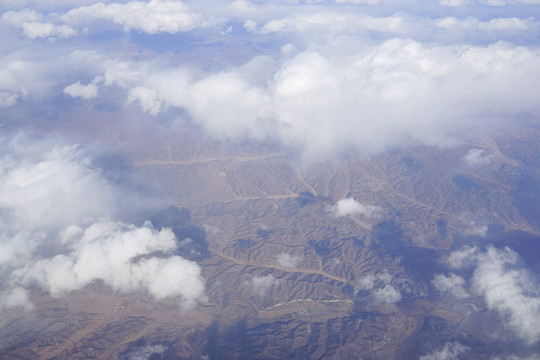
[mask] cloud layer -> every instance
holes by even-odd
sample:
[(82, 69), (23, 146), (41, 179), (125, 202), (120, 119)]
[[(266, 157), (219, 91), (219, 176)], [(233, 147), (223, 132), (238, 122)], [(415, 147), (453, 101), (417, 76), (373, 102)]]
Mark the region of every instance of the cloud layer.
[[(495, 124), (511, 124), (523, 117), (536, 117), (540, 111), (535, 95), (540, 91), (540, 54), (533, 40), (540, 35), (540, 26), (534, 15), (536, 3), (529, 1), (443, 1), (426, 6), (413, 0), (406, 7), (394, 1), (338, 1), (273, 2), (240, 0), (219, 3), (212, 0), (199, 2), (162, 0), (117, 2), (87, 2), (82, 6), (67, 2), (48, 2), (40, 7), (9, 6), (6, 2), (0, 25), (20, 29), (23, 36), (36, 41), (42, 48), (37, 53), (8, 51), (2, 62), (4, 75), (0, 79), (0, 107), (12, 106), (41, 90), (61, 87), (66, 95), (98, 102), (104, 94), (121, 89), (122, 93), (116, 100), (123, 104), (138, 104), (141, 110), (152, 116), (164, 115), (170, 109), (181, 109), (184, 115), (216, 139), (227, 141), (273, 141), (295, 147), (308, 158), (316, 159), (342, 151), (378, 152), (390, 148), (418, 143), (449, 147), (477, 128), (490, 128)], [(206, 38), (208, 58), (225, 56), (207, 68), (184, 63), (185, 58), (201, 58), (189, 48)], [(43, 55), (62, 52), (62, 66), (51, 80)], [(118, 31), (154, 36), (156, 41), (136, 35), (117, 44), (120, 50), (115, 51), (105, 46)], [(490, 158), (474, 152), (467, 156), (467, 162), (486, 163)], [(27, 77), (28, 70), (40, 81), (7, 81)], [(21, 41), (14, 33), (7, 31), (9, 45)], [(160, 52), (166, 52), (170, 61), (157, 60)], [(265, 51), (256, 51), (260, 42), (267, 42)], [(235, 47), (238, 42), (246, 43), (248, 50)], [(71, 44), (63, 38), (78, 38)], [(47, 45), (38, 39), (51, 39)], [(133, 56), (137, 51), (145, 56)]]

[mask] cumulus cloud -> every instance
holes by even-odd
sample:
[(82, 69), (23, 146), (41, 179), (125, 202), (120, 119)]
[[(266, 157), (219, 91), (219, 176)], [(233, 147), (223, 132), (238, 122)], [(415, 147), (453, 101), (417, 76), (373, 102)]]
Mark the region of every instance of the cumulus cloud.
[(379, 213), (381, 209), (377, 206), (371, 205), (364, 205), (357, 201), (352, 198), (346, 198), (338, 201), (335, 205), (330, 208), (330, 212), (337, 218), (341, 217), (348, 216), (362, 215), (369, 218), (372, 217), (376, 217)]
[(93, 169), (90, 159), (76, 146), (55, 146), (42, 152), (42, 145), (22, 149), (27, 140), (16, 140), (7, 145), (9, 153), (3, 155), (0, 159), (0, 209), (12, 217), (12, 225), (22, 228), (29, 229), (64, 226), (75, 223), (86, 217), (110, 216), (114, 213), (115, 189), (106, 179), (102, 177), (98, 169)]
[(31, 23), (24, 23), (22, 27), (24, 35), (30, 39), (58, 37), (56, 38), (67, 38), (73, 36), (77, 34), (76, 30), (66, 25), (56, 25), (49, 23), (29, 22)]
[(454, 269), (460, 269), (469, 267), (474, 266), (476, 258), (479, 252), (479, 248), (475, 247), (466, 246), (459, 250), (453, 251), (449, 256), (445, 258), (444, 262), (450, 267)]
[(141, 348), (136, 349), (126, 354), (124, 358), (128, 360), (147, 360), (155, 358), (157, 356), (163, 357), (163, 355), (167, 349), (167, 347), (163, 345), (151, 345), (153, 346), (148, 346)]
[(464, 158), (465, 163), (470, 166), (481, 166), (490, 165), (493, 161), (491, 156), (484, 153), (486, 152), (482, 149), (470, 149)]
[(104, 79), (100, 76), (97, 76), (93, 81), (86, 85), (82, 85), (80, 81), (72, 84), (65, 87), (63, 91), (66, 95), (73, 97), (81, 97), (82, 99), (89, 100), (98, 97), (99, 93), (98, 86), (100, 82)]
[(460, 359), (460, 355), (466, 352), (469, 348), (461, 344), (457, 343), (446, 343), (441, 350), (435, 350), (428, 354), (421, 356), (419, 360), (456, 360)]
[[(460, 268), (473, 263), (475, 267), (471, 281), (471, 290), (476, 294), (482, 296), (489, 308), (497, 311), (503, 315), (509, 325), (521, 339), (531, 344), (537, 342), (540, 337), (540, 330), (537, 325), (540, 320), (540, 294), (538, 290), (538, 285), (531, 277), (526, 269), (517, 266), (518, 256), (515, 252), (507, 248), (499, 250), (493, 247), (489, 247), (483, 252), (474, 246), (452, 252), (446, 262), (456, 268)], [(453, 284), (449, 284), (449, 279), (439, 278), (439, 285), (448, 287), (452, 291)], [(454, 284), (460, 285), (461, 281), (457, 278), (451, 279)]]
[(458, 29), (465, 30), (496, 31), (526, 30), (534, 27), (534, 18), (529, 18), (524, 19), (518, 18), (495, 18), (488, 21), (481, 21), (475, 18), (469, 17), (465, 19), (460, 19), (453, 17), (446, 17), (435, 21), (436, 26), (440, 28), (458, 30)]
[(54, 25), (56, 24), (41, 21), (43, 17), (42, 15), (32, 10), (26, 9), (18, 11), (7, 11), (2, 15), (1, 20), (14, 26), (22, 28), (24, 35), (30, 39), (35, 39), (42, 38), (42, 39), (54, 37), (59, 38), (66, 38), (74, 36), (78, 33), (76, 30), (66, 25)]
[(89, 23), (100, 19), (112, 21), (114, 23), (123, 26), (125, 31), (136, 30), (142, 31), (149, 34), (153, 34), (162, 32), (173, 33), (189, 31), (199, 27), (205, 27), (210, 26), (218, 22), (216, 18), (210, 19), (204, 18), (203, 15), (191, 11), (187, 5), (180, 1), (164, 0), (152, 0), (148, 2), (136, 1), (132, 1), (125, 3), (99, 3), (70, 10), (63, 18), (68, 24), (80, 24)]
[(374, 291), (373, 293), (375, 298), (378, 302), (389, 304), (393, 304), (400, 301), (402, 297), (400, 292), (393, 287), (392, 285), (388, 284), (383, 287), (375, 290)]
[(391, 274), (386, 270), (384, 270), (375, 274), (369, 274), (358, 279), (353, 283), (355, 295), (362, 290), (370, 291), (371, 294), (376, 302), (387, 304), (393, 304), (402, 300), (402, 296), (399, 290), (398, 290), (390, 284), (393, 278)]
[(452, 7), (456, 7), (461, 6), (466, 4), (470, 4), (472, 2), (465, 0), (440, 0), (439, 3), (440, 5), (445, 6)]
[(466, 298), (469, 296), (466, 290), (464, 289), (465, 281), (462, 277), (455, 274), (451, 274), (448, 276), (442, 274), (434, 275), (432, 282), (436, 289), (442, 292), (447, 292), (454, 296), (458, 298)]
[(334, 1), (338, 4), (348, 4), (346, 3), (352, 4), (371, 5), (375, 5), (380, 3), (380, 0), (336, 0)]
[[(179, 297), (185, 307), (192, 307), (203, 296), (204, 282), (200, 274), (200, 267), (195, 263), (177, 256), (169, 255), (177, 248), (177, 240), (170, 229), (155, 230), (149, 222), (142, 227), (109, 221), (101, 221), (84, 228), (69, 229), (69, 236), (65, 236), (62, 240), (70, 250), (67, 254), (59, 254), (53, 257), (36, 260), (13, 272), (11, 281), (26, 286), (37, 284), (44, 290), (57, 297), (73, 290), (81, 289), (87, 285), (98, 280), (118, 291), (129, 292), (145, 289), (158, 300), (170, 297)], [(167, 254), (167, 256), (150, 256), (156, 254)]]
[(474, 291), (483, 296), (489, 308), (498, 311), (506, 317), (509, 324), (519, 337), (530, 343), (536, 343), (540, 338), (540, 329), (537, 325), (540, 320), (540, 295), (538, 291), (538, 285), (531, 278), (528, 272), (524, 269), (512, 267), (517, 261), (517, 254), (509, 249), (499, 250), (491, 247), (485, 252), (480, 254), (478, 258), (478, 265), (475, 270), (472, 281)]
[(148, 64), (124, 64), (123, 68), (108, 68), (105, 83), (114, 83), (134, 90), (130, 100), (140, 102), (147, 111), (157, 113), (164, 105), (186, 109), (194, 122), (200, 124), (209, 134), (221, 139), (247, 139), (261, 140), (274, 139), (302, 149), (307, 157), (320, 156), (351, 147), (361, 151), (375, 152), (410, 143), (446, 146), (454, 144), (460, 135), (472, 127), (485, 124), (504, 112), (504, 119), (523, 113), (537, 113), (538, 103), (533, 95), (539, 91), (540, 51), (499, 43), (485, 47), (467, 46), (426, 46), (410, 40), (393, 39), (378, 45), (364, 47), (361, 51), (339, 57), (314, 51), (306, 51), (278, 64), (258, 61), (256, 74), (261, 78), (253, 78), (253, 72), (244, 71), (252, 63), (195, 80), (187, 71), (175, 69), (148, 72)]
[(488, 229), (488, 225), (478, 224), (474, 221), (470, 221), (469, 223), (470, 227), (468, 231), (465, 232), (472, 235), (483, 237), (486, 237)]
[(162, 109), (162, 103), (159, 98), (156, 92), (152, 90), (145, 87), (135, 87), (130, 90), (128, 97), (128, 102), (137, 102), (141, 105), (142, 109), (152, 115), (157, 115)]
[(254, 276), (251, 280), (249, 285), (258, 296), (263, 296), (273, 287), (279, 285), (279, 280), (274, 278), (272, 275), (267, 275), (265, 276)]
[(148, 222), (141, 227), (105, 218), (119, 214), (120, 199), (129, 194), (109, 182), (79, 147), (52, 145), (47, 141), (32, 141), (23, 135), (1, 140), (0, 147), (4, 152), (0, 160), (0, 277), (4, 285), (0, 291), (0, 308), (19, 306), (31, 309), (30, 294), (37, 287), (54, 296), (61, 296), (73, 290), (81, 289), (91, 283), (99, 281), (117, 291), (126, 292), (146, 291), (156, 299), (177, 298), (184, 307), (191, 307), (204, 297), (204, 281), (200, 274), (200, 267), (195, 263), (174, 255), (179, 243), (170, 229), (156, 229)]
[(282, 253), (277, 256), (276, 260), (278, 265), (288, 268), (296, 268), (301, 261), (302, 261), (302, 257), (301, 256), (297, 256), (291, 255), (287, 253)]

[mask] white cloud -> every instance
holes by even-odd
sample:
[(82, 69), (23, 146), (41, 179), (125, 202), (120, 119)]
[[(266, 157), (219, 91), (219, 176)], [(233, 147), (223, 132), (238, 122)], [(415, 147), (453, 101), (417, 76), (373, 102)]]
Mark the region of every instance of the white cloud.
[(470, 166), (481, 166), (490, 165), (493, 161), (491, 156), (486, 154), (484, 150), (482, 149), (470, 149), (464, 158), (465, 163)]
[(148, 360), (153, 358), (157, 355), (161, 355), (162, 358), (164, 353), (168, 348), (163, 345), (151, 345), (153, 346), (148, 346), (134, 350), (125, 355), (125, 358), (129, 360)]
[(277, 256), (277, 264), (284, 267), (289, 268), (296, 268), (301, 261), (302, 261), (302, 257), (301, 256), (297, 256), (291, 255), (287, 253), (282, 253)]
[(345, 4), (349, 3), (352, 4), (371, 5), (375, 5), (380, 3), (380, 0), (336, 0), (334, 1), (338, 4)]
[(77, 34), (77, 31), (70, 27), (66, 25), (56, 25), (49, 23), (29, 22), (22, 25), (24, 35), (30, 39), (42, 38), (42, 39), (54, 37), (61, 38), (66, 38), (74, 36)]
[(39, 21), (44, 17), (42, 15), (32, 10), (26, 9), (18, 11), (7, 11), (2, 15), (1, 20), (14, 26), (22, 28), (24, 35), (30, 39), (36, 39), (40, 38), (44, 39), (53, 37), (58, 38), (68, 38), (77, 35), (77, 31), (74, 29), (66, 25), (56, 25), (52, 23)]
[(406, 24), (403, 18), (398, 16), (378, 17), (364, 14), (339, 12), (329, 11), (331, 12), (321, 12), (313, 14), (304, 14), (277, 19), (273, 19), (264, 23), (259, 29), (254, 22), (245, 23), (244, 26), (248, 31), (256, 32), (264, 34), (282, 32), (294, 32), (321, 31), (333, 33), (356, 33), (364, 31), (376, 31), (387, 32), (396, 34), (407, 31), (410, 25)]
[(294, 56), (276, 60), (258, 57), (243, 65), (215, 73), (196, 75), (185, 67), (165, 68), (152, 62), (110, 61), (103, 65), (104, 85), (118, 85), (131, 92), (128, 100), (140, 103), (145, 111), (154, 114), (168, 107), (184, 108), (194, 122), (198, 124), (210, 135), (221, 140), (276, 140), (302, 150), (305, 158), (318, 159), (345, 150), (355, 149), (364, 152), (379, 152), (392, 147), (418, 143), (443, 147), (453, 145), (473, 127), (491, 125), (494, 120), (509, 121), (519, 114), (540, 112), (540, 107), (534, 95), (540, 91), (540, 50), (499, 43), (484, 47), (472, 46), (426, 46), (410, 40), (392, 39), (381, 44), (368, 46), (337, 57), (330, 52), (331, 48), (300, 52)]
[(100, 82), (101, 82), (103, 78), (99, 76), (94, 79), (93, 81), (86, 85), (82, 85), (80, 81), (72, 84), (65, 87), (63, 91), (66, 95), (73, 97), (81, 97), (82, 99), (89, 100), (98, 97), (99, 93), (98, 86)]
[(475, 30), (482, 31), (502, 31), (525, 30), (533, 28), (535, 24), (534, 18), (528, 18), (524, 19), (518, 18), (494, 18), (487, 21), (481, 21), (475, 18), (469, 17), (464, 19), (460, 19), (453, 17), (446, 17), (435, 21), (435, 25), (440, 28), (446, 29), (471, 31)]
[(540, 0), (481, 0), (480, 3), (482, 3), (493, 6), (501, 6), (519, 4), (523, 4), (540, 5)]
[(442, 274), (434, 275), (432, 282), (436, 289), (442, 292), (447, 292), (458, 298), (466, 298), (469, 296), (466, 290), (464, 289), (465, 281), (462, 277), (455, 274), (450, 274), (448, 277)]
[(441, 350), (435, 350), (431, 353), (430, 353), (421, 357), (420, 356), (420, 360), (459, 360), (461, 354), (465, 353), (469, 348), (461, 344), (457, 343), (446, 343)]
[(439, 3), (440, 5), (445, 6), (452, 7), (456, 7), (461, 6), (466, 4), (470, 4), (472, 2), (465, 0), (440, 0)]
[(376, 302), (387, 304), (393, 304), (401, 301), (402, 297), (401, 293), (390, 284), (393, 278), (391, 274), (386, 269), (375, 274), (369, 274), (358, 279), (353, 283), (355, 296), (361, 290), (369, 290)]
[(260, 296), (264, 296), (272, 287), (279, 285), (280, 281), (276, 279), (271, 275), (267, 275), (265, 276), (254, 276), (249, 284), (255, 293)]
[(91, 160), (76, 146), (54, 146), (48, 141), (33, 141), (23, 135), (10, 139), (2, 139), (0, 145), (3, 155), (0, 159), (0, 275), (4, 285), (0, 291), (0, 308), (22, 306), (29, 309), (31, 305), (29, 295), (36, 285), (53, 296), (60, 296), (99, 280), (114, 289), (123, 292), (148, 291), (155, 299), (178, 298), (184, 307), (191, 307), (204, 297), (204, 281), (200, 274), (200, 267), (195, 263), (174, 255), (179, 243), (170, 229), (156, 230), (148, 222), (142, 227), (101, 218), (121, 213), (136, 211), (136, 206), (122, 206), (132, 201), (123, 199), (129, 194), (108, 182), (99, 169), (94, 167)]
[(475, 247), (466, 246), (459, 250), (453, 251), (444, 261), (448, 266), (454, 269), (461, 269), (467, 267), (474, 266), (476, 258), (479, 252), (479, 248)]
[(16, 104), (20, 95), (9, 91), (0, 91), (0, 108), (4, 107), (8, 107)]
[(24, 9), (19, 11), (7, 11), (3, 13), (0, 20), (14, 26), (21, 27), (25, 23), (41, 21), (42, 15), (32, 10), (28, 9)]
[(498, 311), (506, 317), (509, 324), (519, 337), (530, 343), (536, 343), (540, 338), (540, 328), (537, 326), (540, 320), (540, 294), (538, 294), (538, 284), (534, 283), (525, 269), (511, 267), (517, 262), (517, 254), (509, 249), (499, 250), (491, 247), (485, 252), (478, 255), (478, 265), (475, 270), (472, 281), (474, 291), (483, 296), (489, 308)]
[[(177, 248), (177, 240), (170, 229), (156, 230), (148, 223), (141, 227), (110, 221), (103, 221), (95, 223), (84, 229), (80, 228), (78, 232), (73, 232), (67, 241), (69, 253), (33, 261), (13, 272), (11, 281), (23, 286), (29, 286), (36, 283), (53, 296), (59, 297), (70, 291), (81, 289), (94, 281), (98, 280), (118, 291), (129, 292), (145, 289), (158, 300), (170, 297), (179, 297), (184, 307), (193, 307), (204, 295), (204, 281), (200, 274), (200, 267), (195, 263), (179, 257), (169, 255)], [(156, 257), (156, 253), (168, 255)]]
[(373, 292), (375, 299), (379, 302), (388, 304), (392, 304), (396, 303), (400, 301), (402, 297), (400, 292), (393, 287), (392, 285), (388, 284), (383, 287), (375, 290)]
[(0, 158), (0, 209), (12, 216), (12, 225), (28, 229), (33, 229), (54, 226), (66, 226), (77, 222), (86, 217), (106, 216), (114, 214), (115, 188), (103, 178), (98, 170), (92, 169), (91, 162), (76, 146), (60, 146), (40, 152), (42, 145), (31, 147), (25, 149), (19, 148), (26, 140), (16, 140), (9, 145), (9, 153)]
[(473, 235), (482, 237), (486, 237), (487, 233), (488, 229), (489, 230), (487, 225), (478, 224), (474, 221), (470, 221), (470, 229), (464, 233), (467, 233)]
[(346, 198), (338, 201), (335, 205), (330, 208), (330, 210), (336, 218), (341, 217), (352, 215), (353, 216), (358, 215), (362, 215), (369, 218), (372, 217), (376, 217), (380, 212), (380, 207), (372, 205), (368, 205), (366, 206), (352, 198)]
[(518, 255), (508, 248), (500, 250), (489, 246), (486, 251), (482, 252), (475, 247), (452, 252), (446, 261), (455, 268), (460, 268), (473, 263), (475, 267), (471, 281), (471, 288), (474, 293), (483, 297), (489, 309), (498, 311), (505, 319), (518, 336), (530, 344), (537, 342), (540, 337), (540, 329), (537, 325), (540, 320), (540, 294), (538, 290), (538, 285), (524, 268), (517, 267)]
[(173, 33), (189, 31), (199, 27), (206, 27), (216, 24), (219, 20), (205, 18), (200, 14), (192, 12), (187, 5), (180, 1), (164, 0), (152, 0), (148, 2), (136, 1), (132, 1), (125, 3), (99, 3), (74, 9), (63, 16), (64, 21), (70, 24), (82, 24), (91, 22), (100, 19), (109, 20), (116, 24), (123, 26), (125, 31), (136, 30), (142, 31), (149, 34), (153, 34), (161, 32)]
[(149, 89), (145, 87), (135, 87), (130, 90), (128, 97), (128, 102), (139, 102), (143, 110), (147, 112), (152, 115), (156, 115), (160, 113), (162, 109), (162, 103), (157, 95), (156, 91)]
[(0, 310), (3, 310), (4, 308), (21, 307), (28, 311), (32, 309), (33, 305), (30, 300), (28, 292), (25, 288), (17, 287), (0, 294)]

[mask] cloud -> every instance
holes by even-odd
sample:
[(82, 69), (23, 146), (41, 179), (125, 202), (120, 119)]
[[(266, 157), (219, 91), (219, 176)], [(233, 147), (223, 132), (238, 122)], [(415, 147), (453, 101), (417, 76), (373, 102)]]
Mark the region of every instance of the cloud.
[(458, 19), (454, 17), (445, 17), (447, 18), (437, 19), (435, 23), (437, 27), (446, 29), (459, 30), (457, 29), (466, 30), (493, 31), (501, 31), (524, 30), (533, 28), (535, 23), (533, 18), (522, 19), (520, 18), (495, 18), (485, 22), (479, 20), (475, 18), (470, 17), (463, 19)]
[(4, 285), (0, 291), (0, 308), (22, 306), (28, 309), (32, 306), (29, 295), (37, 286), (53, 296), (61, 296), (73, 290), (81, 289), (91, 283), (99, 281), (115, 290), (123, 292), (147, 291), (156, 299), (177, 298), (185, 308), (193, 307), (204, 295), (204, 280), (201, 276), (199, 265), (173, 254), (178, 246), (178, 241), (170, 229), (156, 230), (149, 222), (141, 226), (106, 219), (109, 217), (136, 211), (137, 206), (122, 206), (132, 201), (123, 199), (130, 194), (110, 183), (81, 148), (76, 146), (58, 145), (59, 140), (33, 141), (22, 134), (11, 138), (3, 138), (0, 144), (3, 154), (0, 161), (0, 278)]
[(353, 283), (355, 296), (360, 290), (366, 290), (370, 292), (376, 302), (388, 304), (394, 304), (402, 300), (402, 294), (390, 284), (393, 278), (391, 274), (386, 270), (384, 270), (375, 274), (369, 274), (358, 279)]
[(155, 358), (158, 354), (161, 358), (167, 349), (167, 347), (163, 345), (151, 345), (153, 346), (148, 346), (134, 350), (130, 352), (123, 357), (128, 360), (147, 360)]
[(59, 26), (49, 23), (29, 22), (22, 25), (24, 35), (30, 39), (58, 37), (56, 38), (66, 38), (71, 37), (77, 34), (76, 30), (75, 30), (68, 26), (64, 25)]
[(291, 255), (287, 253), (282, 253), (277, 256), (277, 264), (284, 267), (289, 268), (296, 268), (301, 261), (302, 261), (302, 257), (301, 256), (297, 256)]
[(334, 1), (338, 4), (357, 4), (364, 5), (375, 5), (380, 3), (380, 0), (336, 0)]
[(393, 287), (392, 285), (388, 284), (383, 287), (375, 290), (373, 292), (375, 299), (379, 302), (388, 304), (392, 304), (396, 303), (400, 301), (402, 297), (400, 292)]
[(82, 85), (80, 81), (77, 82), (65, 87), (63, 91), (66, 95), (73, 97), (80, 97), (85, 100), (89, 100), (98, 97), (99, 93), (98, 86), (103, 79), (102, 77), (98, 76), (93, 81), (86, 85)]
[(483, 237), (486, 237), (488, 229), (487, 225), (478, 224), (474, 221), (470, 221), (469, 223), (470, 227), (465, 233), (472, 235)]
[(22, 28), (24, 36), (30, 39), (35, 39), (42, 38), (42, 39), (54, 37), (59, 38), (68, 38), (77, 35), (77, 31), (74, 29), (66, 25), (56, 25), (52, 23), (39, 21), (44, 17), (42, 15), (32, 10), (24, 9), (20, 11), (7, 11), (2, 15), (1, 20), (14, 26)]
[(504, 120), (522, 113), (536, 113), (539, 109), (534, 94), (540, 91), (536, 74), (540, 74), (540, 51), (499, 43), (485, 47), (467, 46), (441, 46), (427, 47), (410, 40), (394, 39), (345, 56), (336, 57), (322, 52), (306, 51), (278, 64), (268, 61), (254, 61), (260, 80), (247, 70), (253, 63), (194, 80), (188, 71), (176, 69), (150, 71), (151, 64), (126, 64), (124, 69), (109, 68), (105, 74), (106, 82), (121, 84), (129, 89), (146, 87), (144, 100), (139, 88), (130, 98), (141, 100), (147, 111), (158, 112), (158, 104), (186, 109), (193, 121), (201, 125), (210, 135), (223, 140), (276, 140), (302, 149), (306, 157), (319, 157), (352, 148), (365, 152), (379, 152), (389, 148), (414, 143), (442, 146), (451, 146), (466, 132), (474, 126), (481, 126), (504, 114)]
[(473, 274), (472, 285), (475, 292), (483, 296), (489, 308), (498, 311), (506, 317), (509, 324), (519, 337), (531, 344), (537, 342), (540, 337), (540, 329), (537, 325), (540, 320), (540, 295), (537, 290), (539, 285), (534, 283), (529, 274), (525, 269), (516, 268), (512, 266), (517, 262), (517, 254), (509, 249), (499, 250), (491, 247), (478, 256), (478, 264)]
[[(177, 246), (177, 240), (170, 229), (155, 230), (149, 222), (142, 227), (109, 221), (95, 222), (86, 228), (69, 229), (70, 235), (61, 239), (70, 250), (67, 254), (59, 254), (53, 257), (36, 260), (13, 272), (12, 281), (27, 286), (37, 283), (42, 289), (57, 297), (73, 290), (81, 289), (87, 285), (98, 280), (118, 291), (129, 292), (145, 289), (158, 300), (170, 297), (179, 297), (183, 305), (188, 308), (194, 306), (204, 293), (204, 281), (200, 274), (200, 267), (195, 263), (177, 256), (171, 256)], [(159, 256), (155, 254), (167, 254)]]
[(42, 15), (33, 10), (27, 9), (19, 11), (7, 11), (2, 14), (0, 20), (14, 26), (22, 27), (23, 23), (36, 22), (42, 19)]
[(471, 2), (466, 0), (440, 0), (439, 3), (440, 5), (450, 7), (456, 7), (461, 6), (467, 4), (471, 4)]
[(369, 218), (372, 217), (376, 217), (380, 212), (380, 207), (372, 205), (368, 205), (366, 206), (352, 198), (346, 198), (338, 201), (335, 205), (330, 208), (330, 210), (336, 218), (348, 216), (362, 215)]
[(28, 311), (33, 309), (33, 305), (30, 300), (29, 295), (27, 290), (21, 287), (17, 287), (15, 288), (0, 294), (0, 310), (3, 310), (5, 308), (21, 307)]
[[(113, 203), (113, 187), (95, 171), (91, 169), (89, 161), (76, 147), (70, 146), (63, 147), (55, 147), (41, 154), (28, 154), (32, 157), (17, 159), (12, 156), (5, 155), (0, 160), (0, 207), (12, 215), (17, 225), (32, 228), (63, 225), (67, 225), (87, 216), (101, 216), (109, 214), (106, 209)], [(20, 153), (26, 150), (19, 149)]]
[(258, 296), (263, 296), (273, 287), (279, 285), (280, 281), (276, 279), (271, 275), (267, 275), (265, 276), (254, 276), (251, 281), (249, 285)]
[(460, 355), (466, 352), (469, 348), (465, 346), (458, 343), (446, 343), (441, 350), (435, 350), (431, 353), (430, 353), (421, 357), (420, 356), (420, 360), (456, 360), (460, 359)]
[(8, 91), (1, 91), (0, 94), (0, 108), (4, 107), (8, 107), (16, 104), (18, 99), (21, 95)]
[(136, 1), (132, 1), (125, 3), (99, 3), (70, 10), (70, 11), (63, 16), (64, 21), (70, 24), (80, 24), (89, 23), (98, 20), (108, 20), (123, 27), (125, 31), (136, 30), (142, 31), (149, 34), (154, 34), (164, 32), (173, 34), (179, 32), (184, 32), (192, 30), (196, 28), (212, 26), (218, 22), (216, 18), (208, 19), (200, 14), (192, 12), (187, 5), (180, 1), (164, 0), (152, 0), (148, 2)]
[(10, 151), (0, 158), (0, 209), (11, 217), (12, 225), (21, 228), (30, 229), (66, 226), (78, 222), (87, 217), (109, 216), (115, 214), (116, 192), (114, 186), (101, 176), (100, 171), (92, 167), (91, 161), (77, 146), (55, 146), (47, 149), (46, 143), (38, 144), (24, 148), (28, 140), (21, 136), (6, 144), (4, 150)]
[(354, 13), (335, 12), (331, 11), (312, 14), (305, 14), (270, 20), (258, 28), (254, 22), (245, 24), (246, 30), (263, 34), (283, 32), (293, 32), (322, 31), (323, 27), (325, 32), (338, 33), (355, 33), (363, 31), (374, 31), (387, 32), (396, 34), (407, 31), (407, 25), (404, 19), (398, 16), (378, 17), (364, 14)]
[(470, 166), (481, 166), (490, 165), (493, 161), (491, 156), (490, 155), (486, 155), (484, 150), (482, 149), (470, 149), (464, 158), (465, 163)]
[(143, 110), (154, 116), (160, 113), (162, 109), (162, 103), (158, 96), (156, 92), (152, 90), (145, 87), (135, 87), (130, 90), (128, 97), (128, 102), (138, 102), (141, 106)]
[[(475, 267), (471, 281), (471, 290), (478, 295), (482, 296), (489, 309), (497, 311), (505, 318), (508, 324), (520, 338), (530, 344), (536, 343), (540, 337), (540, 330), (537, 325), (540, 320), (540, 294), (538, 290), (538, 285), (531, 277), (527, 270), (517, 266), (518, 255), (507, 247), (500, 250), (490, 246), (483, 253), (477, 247), (461, 249), (451, 253), (446, 262), (456, 268), (461, 268), (474, 263)], [(458, 279), (453, 279), (458, 283)]]
[(474, 266), (477, 256), (479, 252), (479, 248), (475, 247), (466, 246), (458, 250), (451, 252), (450, 254), (444, 261), (448, 266), (454, 269), (460, 269), (469, 267)]
[(478, 2), (485, 4), (493, 6), (501, 6), (519, 4), (523, 4), (540, 5), (540, 0), (482, 0)]
[(462, 277), (455, 274), (450, 274), (448, 277), (442, 274), (434, 275), (432, 282), (436, 289), (442, 292), (447, 292), (454, 296), (458, 298), (466, 298), (469, 296), (466, 290), (464, 289), (465, 281)]

